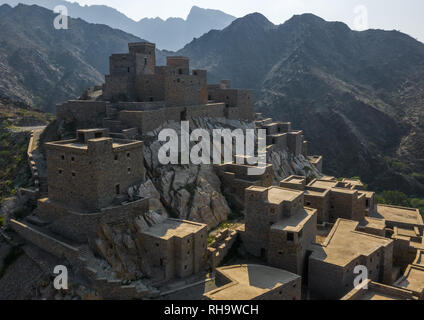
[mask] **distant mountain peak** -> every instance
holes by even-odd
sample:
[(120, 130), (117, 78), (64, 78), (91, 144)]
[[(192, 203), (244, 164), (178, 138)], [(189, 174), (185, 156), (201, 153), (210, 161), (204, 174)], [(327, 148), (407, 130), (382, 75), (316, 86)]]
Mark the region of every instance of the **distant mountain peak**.
[(288, 22), (292, 21), (293, 22), (298, 21), (302, 22), (315, 23), (319, 23), (326, 22), (325, 20), (320, 17), (315, 15), (311, 13), (306, 13), (298, 15), (293, 15), (293, 17), (292, 18), (288, 20)]
[(267, 29), (275, 27), (275, 25), (271, 22), (263, 15), (259, 13), (255, 13), (249, 14), (241, 18), (235, 20), (230, 26), (230, 28), (233, 27), (239, 27), (258, 28)]
[(193, 6), (190, 11), (187, 17), (186, 21), (187, 21), (206, 18), (206, 19), (233, 20), (237, 18), (224, 12), (219, 10), (213, 9), (209, 9), (201, 8), (197, 6)]

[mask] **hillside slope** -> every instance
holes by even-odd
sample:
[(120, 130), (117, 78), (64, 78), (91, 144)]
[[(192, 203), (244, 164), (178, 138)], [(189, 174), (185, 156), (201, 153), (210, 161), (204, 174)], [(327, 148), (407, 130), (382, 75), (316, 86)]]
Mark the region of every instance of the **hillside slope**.
[(408, 36), (395, 31), (370, 30), (362, 32), (351, 31), (344, 23), (326, 21), (311, 14), (296, 16), (279, 26), (274, 25), (260, 14), (252, 14), (235, 21), (223, 31), (212, 31), (188, 45), (176, 54), (192, 57), (194, 67), (207, 68), (210, 72), (209, 81), (216, 81), (221, 78), (232, 79), (235, 87), (254, 88), (256, 96), (256, 109), (276, 119), (292, 121), (294, 127), (303, 129), (310, 144), (310, 152), (325, 155), (325, 172), (339, 176), (359, 176), (377, 190), (390, 189), (400, 189), (410, 194), (424, 194), (424, 116), (423, 112), (424, 92), (424, 45)]
[(236, 18), (219, 10), (205, 9), (194, 6), (191, 9), (186, 19), (171, 17), (165, 20), (158, 18), (144, 18), (138, 21), (132, 20), (124, 14), (113, 8), (105, 5), (88, 5), (82, 6), (75, 2), (71, 2), (63, 0), (0, 0), (0, 4), (8, 4), (12, 6), (16, 6), (20, 3), (28, 5), (37, 5), (52, 10), (58, 5), (65, 6), (68, 10), (68, 16), (75, 18), (80, 18), (90, 23), (104, 24), (109, 26), (129, 33), (157, 44), (158, 48), (169, 50), (179, 50), (194, 39), (213, 29), (221, 30), (229, 25)]
[(104, 73), (108, 73), (108, 66), (109, 56), (113, 53), (126, 52), (128, 42), (141, 41), (141, 39), (121, 31), (102, 25), (90, 24), (80, 19), (69, 19), (69, 30), (56, 30), (53, 25), (55, 14), (47, 9), (36, 6), (19, 5), (14, 8), (4, 4), (0, 9), (0, 76), (0, 94), (7, 96), (15, 100), (21, 100), (47, 111), (54, 111), (55, 104), (69, 99), (78, 97), (86, 88), (104, 82)]

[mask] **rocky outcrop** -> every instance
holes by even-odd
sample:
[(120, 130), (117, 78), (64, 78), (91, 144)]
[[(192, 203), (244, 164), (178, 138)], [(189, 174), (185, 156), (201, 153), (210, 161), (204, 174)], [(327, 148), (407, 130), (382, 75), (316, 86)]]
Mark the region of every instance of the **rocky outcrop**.
[[(171, 216), (182, 219), (186, 219), (207, 224), (209, 228), (213, 228), (225, 221), (232, 210), (222, 192), (223, 187), (213, 165), (160, 165), (157, 155), (162, 143), (158, 141), (159, 132), (165, 128), (175, 130), (181, 138), (181, 130), (180, 123), (169, 121), (142, 138), (145, 143), (144, 153), (147, 170), (160, 194), (160, 198)], [(293, 174), (304, 175), (309, 178), (320, 177), (320, 172), (302, 155), (294, 156), (286, 150), (277, 150), (269, 153), (269, 162), (273, 165), (274, 173), (274, 183), (278, 185), (281, 180)], [(254, 122), (246, 122), (221, 118), (197, 118), (189, 120), (190, 130), (201, 128), (209, 130), (218, 129), (255, 129)]]

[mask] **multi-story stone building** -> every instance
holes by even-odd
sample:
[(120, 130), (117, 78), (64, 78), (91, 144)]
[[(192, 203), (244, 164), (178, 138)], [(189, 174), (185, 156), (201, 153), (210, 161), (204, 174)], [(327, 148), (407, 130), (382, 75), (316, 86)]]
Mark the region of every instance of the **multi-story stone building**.
[(87, 130), (78, 130), (76, 139), (51, 142), (45, 144), (48, 180), (48, 197), (51, 202), (57, 202), (71, 209), (81, 212), (94, 212), (118, 202), (127, 192), (128, 188), (145, 180), (145, 173), (143, 153), (143, 142), (130, 140), (114, 139), (109, 137), (106, 129), (89, 129)]
[(338, 181), (334, 178), (330, 177), (312, 180), (309, 184), (306, 185), (306, 178), (298, 176), (290, 176), (280, 182), (280, 186), (304, 191), (305, 205), (309, 207), (318, 209), (318, 223), (329, 222), (333, 222), (339, 218), (343, 218), (358, 221), (362, 221), (365, 217), (375, 210), (374, 192), (358, 190), (358, 186), (362, 185), (359, 180)]
[(301, 275), (303, 271), (305, 263), (306, 253), (310, 245), (315, 241), (317, 220), (317, 210), (304, 207), (304, 192), (277, 187), (269, 187), (251, 186), (245, 190), (245, 230), (243, 235), (243, 242), (248, 252), (252, 255), (266, 259), (269, 265), (287, 270), (294, 273)]
[(105, 77), (104, 85), (88, 90), (80, 100), (73, 100), (57, 106), (57, 117), (60, 122), (71, 123), (78, 128), (101, 126), (110, 129), (111, 134), (119, 136), (126, 136), (133, 135), (135, 129), (140, 134), (144, 134), (158, 127), (167, 120), (181, 121), (194, 117), (219, 117), (239, 120), (253, 120), (253, 97), (250, 90), (236, 89), (230, 88), (230, 81), (222, 81), (219, 85), (207, 85), (207, 72), (203, 70), (190, 70), (188, 57), (168, 56), (166, 66), (156, 66), (155, 45), (151, 43), (129, 43), (129, 53), (121, 54), (113, 54), (110, 58), (110, 72)]
[[(388, 284), (392, 284), (393, 245), (393, 241), (383, 237), (357, 231), (359, 223), (355, 221), (343, 219), (338, 219), (324, 243), (311, 246), (312, 251), (309, 257), (308, 271), (307, 282), (311, 294), (313, 298), (335, 299), (339, 299), (353, 289), (354, 285), (354, 280), (361, 272), (354, 269), (358, 266), (365, 266), (367, 274), (365, 276), (373, 281)], [(359, 269), (363, 273), (363, 269)]]
[(153, 277), (162, 282), (167, 281), (176, 277), (183, 278), (193, 274), (199, 272), (202, 265), (204, 265), (207, 251), (207, 242), (208, 234), (206, 225), (189, 221), (184, 221), (173, 219), (168, 219), (164, 222), (156, 225), (148, 229), (140, 234), (142, 246), (143, 254), (152, 273)]

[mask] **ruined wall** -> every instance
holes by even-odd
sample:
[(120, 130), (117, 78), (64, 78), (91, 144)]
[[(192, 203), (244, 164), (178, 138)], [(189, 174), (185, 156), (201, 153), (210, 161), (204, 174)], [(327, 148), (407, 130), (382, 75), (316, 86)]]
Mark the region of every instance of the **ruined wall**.
[(237, 239), (238, 233), (236, 230), (231, 230), (227, 228), (219, 232), (216, 236), (214, 242), (210, 245), (208, 249), (209, 259), (209, 263), (212, 269), (215, 269), (223, 260), (230, 250)]

